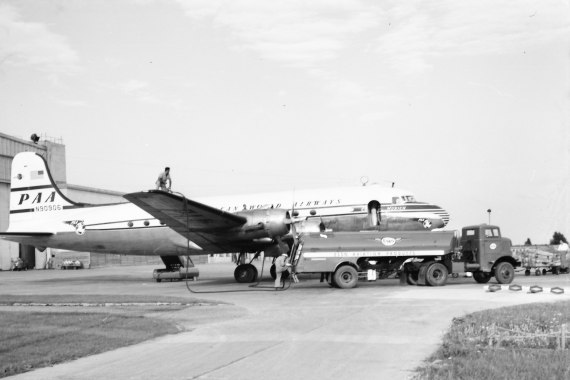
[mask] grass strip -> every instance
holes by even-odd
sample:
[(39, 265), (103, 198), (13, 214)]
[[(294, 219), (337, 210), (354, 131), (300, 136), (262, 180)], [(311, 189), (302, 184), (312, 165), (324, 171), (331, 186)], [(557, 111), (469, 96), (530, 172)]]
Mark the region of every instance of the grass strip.
[(570, 336), (567, 336), (566, 349), (560, 351), (560, 333), (563, 323), (570, 329), (570, 301), (561, 301), (554, 303), (538, 303), (488, 310), (467, 315), (459, 318), (455, 318), (440, 347), (416, 372), (415, 379), (515, 379), (519, 380), (532, 379), (570, 379)]
[(5, 377), (42, 367), (51, 366), (56, 364), (134, 344), (163, 335), (175, 333), (179, 331), (175, 325), (167, 321), (145, 317), (141, 313), (69, 312), (40, 312), (0, 311), (0, 376)]
[(81, 303), (100, 304), (111, 303), (109, 304), (132, 303), (175, 303), (188, 306), (197, 305), (202, 305), (206, 304), (211, 305), (219, 304), (221, 303), (191, 298), (164, 296), (128, 295), (119, 294), (115, 295), (70, 294), (50, 294), (46, 295), (0, 295), (0, 305), (29, 304), (77, 304)]

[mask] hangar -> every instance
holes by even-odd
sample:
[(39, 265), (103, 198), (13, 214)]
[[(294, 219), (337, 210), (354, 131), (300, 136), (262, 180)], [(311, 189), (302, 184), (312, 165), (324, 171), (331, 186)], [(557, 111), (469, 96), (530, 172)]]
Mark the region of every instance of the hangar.
[[(109, 203), (125, 201), (120, 192), (75, 185), (67, 183), (66, 174), (66, 151), (62, 139), (58, 139), (44, 136), (28, 140), (0, 133), (0, 231), (5, 231), (9, 224), (9, 206), (12, 158), (18, 153), (27, 151), (41, 154), (47, 161), (53, 178), (62, 191), (71, 199), (80, 202), (97, 204), (102, 203)], [(93, 254), (86, 252), (65, 251), (49, 249), (44, 252), (39, 252), (33, 247), (6, 241), (0, 239), (0, 270), (10, 270), (15, 259), (20, 258), (25, 261), (29, 268), (41, 269), (45, 267), (49, 256), (53, 268), (61, 267), (63, 260), (80, 260), (83, 267), (94, 267), (110, 265), (163, 264), (159, 257), (151, 256), (135, 256), (111, 254)]]

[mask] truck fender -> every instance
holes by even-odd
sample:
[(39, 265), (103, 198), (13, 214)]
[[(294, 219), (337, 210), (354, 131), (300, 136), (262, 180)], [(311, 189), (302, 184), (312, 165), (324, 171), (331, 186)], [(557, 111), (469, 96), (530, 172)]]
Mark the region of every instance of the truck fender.
[(359, 269), (353, 262), (348, 261), (344, 261), (337, 264), (332, 272), (332, 273), (336, 272), (336, 270), (340, 267), (344, 265), (349, 265), (353, 267), (353, 268), (357, 270), (358, 273)]

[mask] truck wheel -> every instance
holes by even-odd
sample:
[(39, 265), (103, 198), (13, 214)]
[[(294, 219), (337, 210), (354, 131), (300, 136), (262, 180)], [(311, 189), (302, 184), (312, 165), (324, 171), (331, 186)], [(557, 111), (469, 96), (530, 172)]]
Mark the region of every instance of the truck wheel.
[(339, 288), (346, 289), (355, 287), (358, 279), (358, 274), (356, 270), (352, 267), (348, 265), (343, 265), (335, 271), (333, 277), (334, 277), (334, 281)]
[(538, 276), (540, 276), (542, 272), (541, 271), (540, 269), (536, 269), (535, 271), (535, 275)]
[(427, 268), (426, 275), (426, 282), (431, 286), (441, 286), (445, 285), (448, 275), (448, 271), (444, 264), (438, 263), (433, 263)]
[(409, 285), (417, 285), (417, 283), (419, 276), (419, 272), (417, 271), (407, 272), (407, 276), (406, 280)]
[(329, 285), (334, 288), (339, 288), (339, 287), (336, 283), (334, 277), (334, 273), (332, 273), (330, 274)]
[(481, 271), (476, 271), (478, 272), (473, 272), (473, 277), (477, 283), (488, 283), (492, 276), (490, 273), (486, 273)]
[(496, 266), (494, 270), (494, 274), (496, 279), (499, 284), (508, 284), (512, 282), (514, 278), (515, 274), (513, 266), (508, 262), (501, 262)]
[(525, 270), (525, 276), (530, 276), (531, 272), (530, 269), (526, 269), (528, 270)]
[(258, 272), (256, 267), (251, 264), (241, 264), (236, 267), (234, 272), (234, 276), (235, 280), (239, 283), (249, 283), (255, 281), (257, 277)]

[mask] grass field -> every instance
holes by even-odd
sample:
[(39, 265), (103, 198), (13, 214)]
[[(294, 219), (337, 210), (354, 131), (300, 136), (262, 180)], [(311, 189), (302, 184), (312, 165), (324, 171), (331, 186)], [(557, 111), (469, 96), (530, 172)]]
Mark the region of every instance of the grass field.
[(570, 300), (554, 303), (549, 303), (522, 305), (478, 312), (459, 318), (455, 318), (440, 347), (417, 372), (416, 379), (515, 379), (519, 380), (532, 379), (570, 379), (570, 331), (566, 336), (566, 350), (561, 350), (561, 332), (563, 323), (570, 329)]
[(114, 305), (125, 303), (138, 304), (137, 306), (96, 306), (90, 307), (48, 306), (43, 308), (31, 307), (27, 311), (25, 306), (4, 308), (0, 314), (0, 377), (4, 377), (102, 352), (137, 343), (160, 336), (180, 332), (179, 328), (171, 322), (147, 316), (157, 313), (182, 309), (200, 301), (169, 297), (151, 298), (153, 297), (62, 295), (56, 296), (0, 296), (0, 304), (6, 305), (25, 304), (59, 305), (63, 304)]

